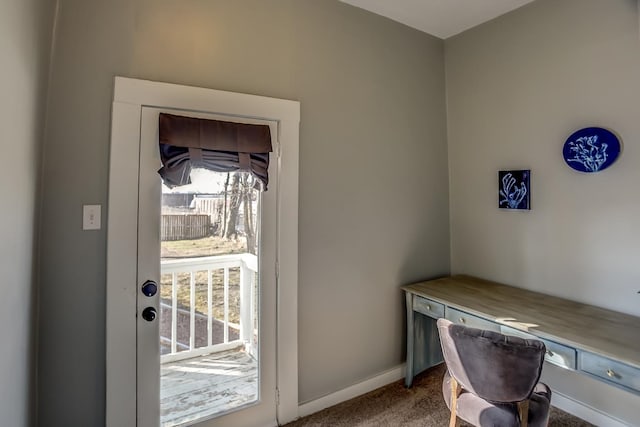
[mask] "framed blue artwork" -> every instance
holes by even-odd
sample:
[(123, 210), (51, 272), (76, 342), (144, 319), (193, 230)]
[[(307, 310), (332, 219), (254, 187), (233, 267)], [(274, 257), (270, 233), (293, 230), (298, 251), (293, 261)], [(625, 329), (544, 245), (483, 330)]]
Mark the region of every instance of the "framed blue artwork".
[(597, 127), (589, 127), (574, 132), (566, 141), (563, 147), (563, 157), (568, 166), (576, 170), (582, 172), (591, 173), (598, 172), (605, 169), (615, 162), (620, 153), (621, 147), (619, 139), (610, 131), (606, 129)]
[(520, 210), (530, 210), (530, 170), (511, 170), (507, 171), (498, 171), (499, 201), (499, 208), (503, 209)]

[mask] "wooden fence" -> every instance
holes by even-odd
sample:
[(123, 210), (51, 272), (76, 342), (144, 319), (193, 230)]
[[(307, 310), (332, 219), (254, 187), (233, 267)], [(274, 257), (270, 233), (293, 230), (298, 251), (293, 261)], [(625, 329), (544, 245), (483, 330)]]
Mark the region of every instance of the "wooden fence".
[(206, 237), (211, 234), (211, 224), (210, 215), (162, 215), (161, 226), (161, 239), (164, 241), (187, 240), (196, 239)]

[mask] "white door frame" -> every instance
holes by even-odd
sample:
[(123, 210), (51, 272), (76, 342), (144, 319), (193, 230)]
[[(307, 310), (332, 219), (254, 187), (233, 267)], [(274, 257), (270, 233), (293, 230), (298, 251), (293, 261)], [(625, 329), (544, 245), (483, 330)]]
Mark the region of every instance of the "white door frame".
[(136, 333), (138, 178), (141, 110), (143, 106), (193, 111), (203, 111), (275, 121), (279, 124), (279, 162), (278, 166), (280, 186), (277, 196), (277, 286), (276, 383), (278, 395), (277, 417), (281, 424), (298, 418), (297, 284), (298, 266), (298, 171), (300, 106), (298, 102), (279, 99), (120, 77), (116, 77), (112, 114), (107, 242), (106, 373), (106, 427), (136, 426)]

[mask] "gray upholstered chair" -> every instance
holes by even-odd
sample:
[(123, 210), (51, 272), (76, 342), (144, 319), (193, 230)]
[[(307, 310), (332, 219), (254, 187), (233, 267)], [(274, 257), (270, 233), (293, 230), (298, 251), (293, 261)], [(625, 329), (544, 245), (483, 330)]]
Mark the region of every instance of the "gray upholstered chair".
[(524, 339), (455, 324), (445, 319), (439, 319), (437, 323), (444, 357), (448, 369), (443, 381), (443, 394), (447, 405), (451, 412), (450, 427), (457, 426), (458, 417), (475, 426), (516, 427), (538, 427), (547, 425), (550, 407), (551, 391), (545, 384), (538, 382), (541, 375), (545, 352), (545, 345), (541, 341)]

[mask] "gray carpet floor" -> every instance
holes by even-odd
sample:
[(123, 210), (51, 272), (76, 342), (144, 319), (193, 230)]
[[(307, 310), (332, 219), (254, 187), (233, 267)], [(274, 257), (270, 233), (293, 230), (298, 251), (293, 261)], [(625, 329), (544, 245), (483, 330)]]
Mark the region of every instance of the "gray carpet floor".
[[(408, 389), (404, 387), (403, 381), (399, 381), (373, 391), (364, 395), (287, 424), (286, 427), (326, 427), (330, 426), (369, 427), (437, 427), (448, 426), (449, 417), (450, 413), (443, 400), (441, 388), (445, 365), (442, 364), (424, 372), (415, 378), (412, 388)], [(593, 425), (553, 407), (550, 417), (549, 426), (554, 427), (564, 426), (573, 427)], [(460, 426), (468, 426), (464, 422)]]

